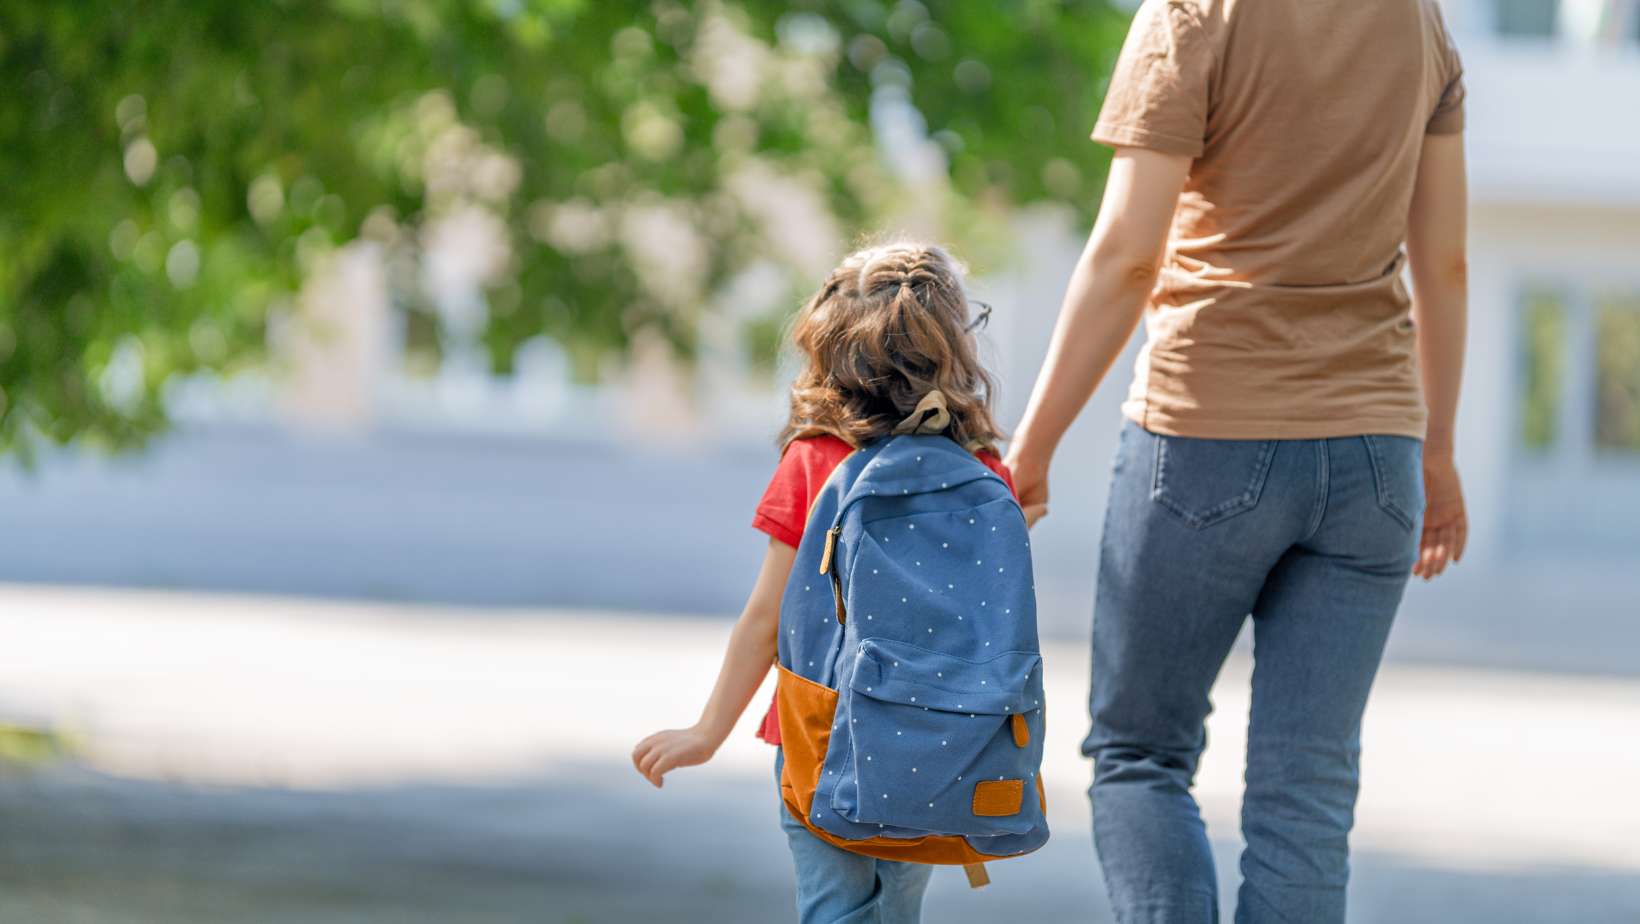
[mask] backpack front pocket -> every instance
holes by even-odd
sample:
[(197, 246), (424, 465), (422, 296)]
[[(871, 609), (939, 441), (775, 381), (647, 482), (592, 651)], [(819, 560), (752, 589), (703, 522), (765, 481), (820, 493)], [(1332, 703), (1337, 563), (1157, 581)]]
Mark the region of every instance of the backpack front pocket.
[(971, 662), (895, 640), (866, 639), (839, 709), (839, 728), (832, 747), (847, 746), (831, 801), (833, 810), (851, 822), (975, 837), (1026, 833), (1043, 821), (1035, 777), (1043, 744), (1041, 656), (1033, 652), (1006, 652), (984, 662)]

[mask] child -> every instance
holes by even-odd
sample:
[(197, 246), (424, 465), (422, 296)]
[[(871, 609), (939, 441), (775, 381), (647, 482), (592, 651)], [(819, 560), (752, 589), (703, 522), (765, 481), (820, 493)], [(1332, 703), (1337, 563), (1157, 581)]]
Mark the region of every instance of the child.
[[(691, 727), (658, 732), (642, 740), (633, 751), (634, 766), (657, 788), (671, 769), (707, 762), (725, 739), (775, 662), (781, 601), (812, 503), (834, 468), (854, 449), (890, 435), (910, 416), (920, 423), (919, 405), (933, 392), (940, 392), (950, 419), (943, 432), (962, 446), (979, 447), (979, 458), (1013, 488), (1010, 476), (991, 446), (1000, 435), (990, 413), (991, 379), (979, 363), (973, 331), (984, 323), (989, 309), (973, 314), (957, 265), (942, 248), (923, 244), (903, 243), (865, 248), (845, 258), (799, 313), (792, 336), (803, 365), (792, 387), (790, 417), (781, 435), (783, 455), (752, 522), (771, 539), (749, 600), (733, 630), (719, 677), (699, 721)], [(798, 916), (803, 923), (869, 919), (888, 923), (917, 921), (931, 866), (863, 857), (823, 842), (793, 818), (782, 804), (780, 812), (796, 866)], [(778, 718), (772, 703), (758, 736), (777, 747), (781, 742)], [(783, 756), (776, 754), (777, 781)]]

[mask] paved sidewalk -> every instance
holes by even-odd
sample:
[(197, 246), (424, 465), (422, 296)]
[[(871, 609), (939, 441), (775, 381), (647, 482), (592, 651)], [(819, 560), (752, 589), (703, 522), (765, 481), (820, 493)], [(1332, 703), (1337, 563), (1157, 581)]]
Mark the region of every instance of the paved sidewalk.
[[(627, 921), (775, 921), (788, 919), (790, 869), (776, 825), (769, 748), (751, 739), (751, 716), (710, 767), (676, 773), (662, 792), (648, 788), (625, 763), (632, 742), (657, 726), (687, 722), (709, 688), (728, 625), (721, 621), (566, 613), (518, 613), (257, 598), (0, 586), (0, 718), (54, 721), (80, 743), (76, 765), (0, 778), (0, 921), (58, 922)], [(1368, 715), (1352, 897), (1355, 921), (1640, 921), (1640, 681), (1387, 664)], [(929, 921), (1108, 920), (1086, 827), (1086, 765), (1076, 753), (1086, 681), (1083, 645), (1057, 642), (1046, 653), (1051, 703), (1046, 774), (1055, 839), (1037, 857), (996, 867), (993, 887), (970, 894), (957, 875), (937, 875), (929, 901)], [(1237, 801), (1250, 664), (1238, 653), (1220, 683), (1199, 792), (1220, 852), (1226, 895), (1234, 893)]]

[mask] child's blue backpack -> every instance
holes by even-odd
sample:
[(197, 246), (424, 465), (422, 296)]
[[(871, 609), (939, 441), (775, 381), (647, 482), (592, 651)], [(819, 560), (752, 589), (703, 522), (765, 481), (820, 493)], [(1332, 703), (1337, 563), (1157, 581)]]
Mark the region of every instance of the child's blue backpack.
[(785, 761), (780, 785), (786, 808), (820, 838), (848, 851), (891, 860), (968, 866), (971, 883), (984, 884), (981, 863), (1033, 851), (1048, 839), (1040, 768), (1044, 738), (1043, 685), (1028, 534), (1021, 510), (1004, 481), (958, 444), (945, 436), (890, 436), (852, 454), (839, 464), (813, 504), (781, 606), (777, 709)]

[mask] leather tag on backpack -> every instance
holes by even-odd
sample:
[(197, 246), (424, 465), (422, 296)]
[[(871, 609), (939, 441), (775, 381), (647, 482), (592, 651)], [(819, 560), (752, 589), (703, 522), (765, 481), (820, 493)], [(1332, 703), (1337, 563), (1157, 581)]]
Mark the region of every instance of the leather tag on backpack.
[(1007, 816), (1017, 814), (1021, 809), (1023, 793), (1023, 781), (1018, 779), (1010, 780), (987, 780), (976, 782), (972, 803), (972, 813), (977, 816)]
[(983, 862), (974, 864), (965, 864), (963, 868), (971, 888), (980, 888), (990, 883), (988, 873)]

